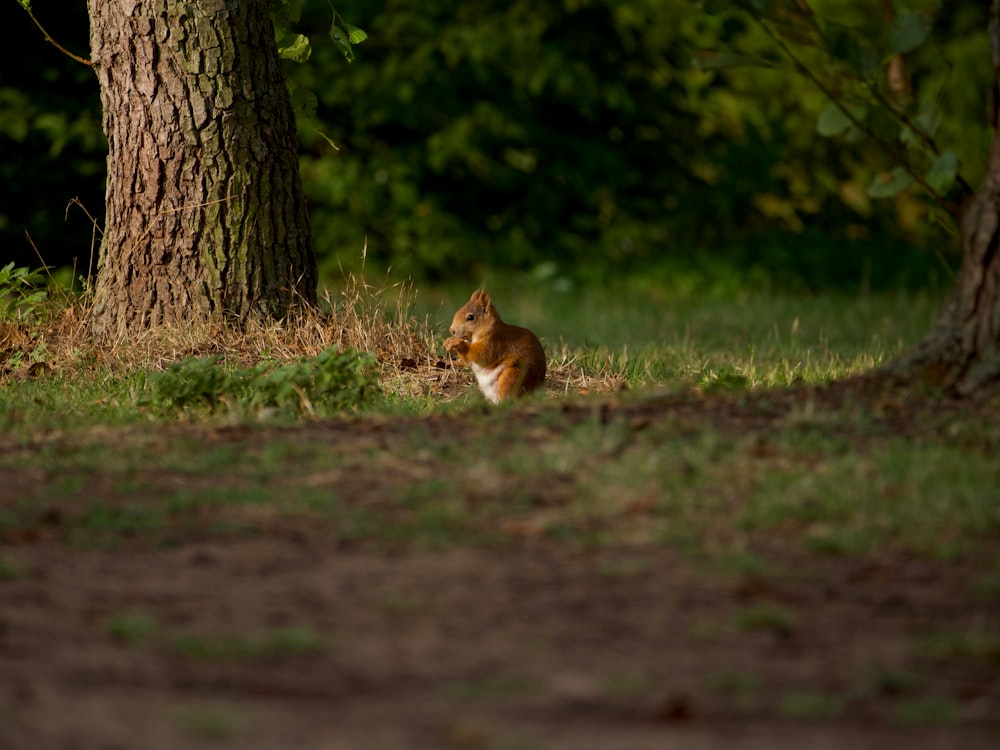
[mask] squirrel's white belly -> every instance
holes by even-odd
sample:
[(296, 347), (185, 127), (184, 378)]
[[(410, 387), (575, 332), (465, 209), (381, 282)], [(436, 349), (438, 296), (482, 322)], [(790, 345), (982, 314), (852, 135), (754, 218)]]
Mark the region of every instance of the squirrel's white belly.
[(471, 368), (476, 377), (480, 389), (486, 398), (491, 402), (495, 404), (499, 403), (498, 383), (499, 377), (504, 368), (504, 364), (491, 368), (487, 368), (471, 362)]

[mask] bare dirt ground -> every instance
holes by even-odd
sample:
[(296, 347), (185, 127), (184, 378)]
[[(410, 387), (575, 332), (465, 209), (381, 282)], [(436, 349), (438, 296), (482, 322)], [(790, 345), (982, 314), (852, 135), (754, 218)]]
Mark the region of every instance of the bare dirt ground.
[[(977, 557), (945, 563), (903, 555), (810, 557), (778, 532), (756, 540), (784, 573), (764, 576), (712, 574), (669, 546), (582, 546), (531, 536), (495, 548), (387, 549), (333, 539), (321, 518), (261, 524), (254, 533), (225, 537), (197, 534), (165, 546), (140, 536), (111, 549), (68, 543), (57, 515), (32, 532), (0, 537), (0, 551), (19, 571), (0, 577), (0, 748), (366, 748), (617, 749), (832, 748), (997, 748), (1000, 744), (1000, 653), (945, 654), (913, 645), (929, 634), (1000, 623), (1000, 601), (973, 594), (974, 585), (996, 560)], [(679, 410), (727, 429), (767, 431), (771, 415), (791, 406), (790, 401), (745, 410), (728, 398), (694, 404), (665, 401), (630, 407), (636, 419), (656, 419)], [(349, 421), (304, 425), (303, 439), (394, 449), (411, 441), (406, 420), (385, 422), (361, 436)], [(351, 488), (358, 502), (376, 500), (393, 478), (361, 461), (352, 467)], [(458, 444), (476, 439), (477, 422), (458, 415), (439, 418), (436, 428)], [(212, 435), (242, 450), (269, 438), (263, 427)], [(794, 619), (763, 615), (758, 627), (735, 629), (729, 624), (747, 611), (794, 611)], [(0, 475), (0, 497), (10, 497), (28, 476)], [(921, 429), (919, 418), (892, 413), (901, 431)], [(234, 640), (233, 634), (257, 633), (256, 642)]]

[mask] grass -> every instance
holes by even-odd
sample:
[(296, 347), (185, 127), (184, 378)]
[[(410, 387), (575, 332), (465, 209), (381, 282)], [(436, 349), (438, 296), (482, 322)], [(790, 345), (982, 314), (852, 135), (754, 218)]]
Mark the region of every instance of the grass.
[(760, 472), (749, 491), (740, 522), (747, 528), (795, 528), (805, 531), (803, 543), (814, 551), (830, 554), (850, 554), (874, 550), (888, 539), (914, 550), (946, 557), (962, 553), (965, 540), (996, 533), (1000, 528), (996, 507), (1000, 496), (1000, 467), (965, 447), (952, 445), (915, 445), (907, 439), (889, 439), (863, 457), (854, 452), (822, 456), (818, 461), (803, 457), (799, 466), (786, 471)]
[(893, 717), (901, 725), (947, 725), (954, 724), (961, 710), (952, 698), (940, 696), (923, 696), (901, 702), (896, 708)]
[(206, 704), (186, 706), (175, 711), (175, 720), (181, 730), (187, 735), (196, 739), (213, 741), (219, 743), (224, 743), (234, 739), (239, 733), (241, 726), (238, 715), (235, 710)]
[(950, 631), (933, 634), (923, 641), (921, 650), (931, 659), (939, 661), (950, 661), (956, 659), (976, 661), (1000, 667), (1000, 635), (984, 626), (979, 626), (971, 629)]
[[(263, 386), (274, 388), (278, 404), (289, 404), (292, 418), (305, 415), (327, 416), (352, 407), (339, 402), (326, 409), (295, 393), (306, 375), (299, 364), (332, 350), (370, 352), (378, 357), (377, 377), (382, 396), (370, 409), (381, 412), (425, 413), (441, 410), (440, 384), (465, 385), (465, 374), (432, 367), (444, 359), (443, 344), (452, 311), (468, 293), (433, 289), (422, 293), (405, 283), (378, 289), (350, 276), (338, 293), (326, 293), (324, 313), (301, 313), (284, 322), (251, 325), (240, 331), (190, 327), (146, 333), (99, 349), (88, 344), (83, 324), (85, 305), (47, 312), (31, 324), (0, 323), (0, 341), (5, 341), (7, 362), (0, 429), (16, 433), (90, 423), (117, 425), (176, 419), (202, 419), (208, 406), (221, 406), (228, 415), (280, 417), (259, 394)], [(936, 302), (930, 296), (899, 293), (857, 298), (744, 293), (729, 298), (622, 285), (565, 292), (543, 287), (525, 292), (502, 282), (494, 296), (506, 319), (536, 329), (548, 348), (551, 393), (680, 386), (730, 391), (824, 382), (861, 372), (897, 354), (926, 328)], [(34, 377), (28, 359), (45, 364), (46, 377)], [(166, 413), (156, 413), (164, 402), (177, 405)], [(267, 379), (255, 370), (273, 363)], [(477, 403), (474, 392), (459, 404)]]
[(314, 655), (327, 651), (328, 643), (324, 636), (306, 627), (284, 627), (249, 635), (240, 633), (220, 633), (212, 635), (180, 634), (173, 639), (173, 650), (183, 657), (197, 661), (212, 662), (250, 661), (283, 659)]
[(137, 610), (119, 613), (107, 619), (106, 624), (107, 631), (114, 641), (126, 646), (133, 647), (145, 644), (158, 632), (159, 624), (155, 617), (146, 611)]
[[(587, 379), (615, 378), (631, 387), (683, 383), (726, 389), (777, 387), (798, 383), (816, 383), (846, 377), (876, 366), (902, 351), (927, 329), (939, 300), (934, 295), (899, 292), (874, 295), (802, 295), (745, 291), (726, 296), (674, 289), (651, 288), (633, 280), (599, 288), (560, 290), (543, 286), (526, 294), (522, 285), (501, 282), (493, 296), (504, 319), (534, 329), (559, 363), (573, 363)], [(464, 290), (431, 290), (418, 308), (430, 322), (433, 330), (445, 332), (452, 313), (469, 294)]]
[(23, 578), (27, 575), (27, 571), (19, 562), (5, 555), (0, 555), (0, 582), (17, 580)]
[[(815, 613), (774, 594), (790, 580), (837, 584), (844, 569), (882, 570), (887, 560), (956, 567), (982, 611), (994, 605), (1000, 591), (1000, 465), (994, 460), (1000, 432), (995, 403), (975, 412), (955, 409), (929, 395), (890, 392), (831, 403), (810, 388), (880, 365), (915, 341), (927, 326), (935, 300), (904, 293), (850, 297), (743, 293), (728, 297), (642, 287), (558, 291), (499, 286), (494, 296), (505, 319), (537, 329), (547, 346), (552, 372), (547, 396), (498, 408), (487, 406), (464, 372), (438, 367), (448, 317), (469, 293), (377, 288), (356, 282), (328, 298), (326, 311), (243, 331), (160, 331), (108, 349), (93, 346), (80, 331), (80, 314), (52, 311), (29, 323), (0, 323), (0, 549), (0, 585), (22, 586), (36, 575), (14, 545), (46, 540), (83, 548), (183, 547), (210, 540), (293, 539), (331, 550), (389, 555), (471, 548), (510, 552), (544, 547), (592, 564), (594, 586), (655, 587), (669, 559), (740, 595), (734, 606), (675, 625), (711, 652), (761, 643), (779, 653), (803, 638)], [(745, 715), (762, 709), (789, 720), (830, 720), (849, 716), (876, 698), (889, 706), (882, 715), (899, 724), (946, 724), (962, 720), (962, 702), (925, 684), (939, 664), (986, 671), (1000, 663), (993, 620), (970, 618), (936, 632), (917, 627), (905, 636), (912, 663), (880, 667), (840, 695), (823, 676), (801, 675), (775, 689), (766, 670), (739, 662), (721, 663), (702, 679), (713, 700)], [(200, 669), (243, 664), (254, 668), (320, 657), (334, 648), (326, 634), (307, 626), (266, 629), (184, 629), (139, 607), (108, 616), (101, 632), (120, 648), (155, 650)], [(469, 703), (536, 699), (546, 691), (532, 677), (481, 675), (440, 681), (440, 694)], [(176, 718), (186, 733), (201, 739), (228, 740), (241, 731), (238, 714), (197, 709)], [(365, 397), (326, 401), (322, 392), (359, 386), (352, 370), (317, 371), (323, 352), (373, 354), (375, 361), (363, 374)], [(602, 699), (624, 706), (640, 703), (661, 685), (641, 671), (609, 675), (600, 688)], [(435, 616), (420, 594), (399, 590), (378, 600), (381, 615), (404, 629)], [(276, 397), (262, 401), (258, 391), (273, 386)]]
[[(980, 452), (889, 435), (867, 440), (864, 454), (839, 444), (793, 443), (762, 451), (759, 444), (694, 421), (667, 421), (636, 429), (625, 418), (548, 426), (544, 415), (532, 426), (499, 424), (484, 417), (472, 443), (428, 434), (420, 421), (406, 421), (391, 450), (379, 449), (376, 434), (361, 457), (355, 442), (311, 445), (290, 432), (254, 444), (253, 432), (205, 445), (201, 431), (188, 435), (124, 428), (110, 445), (104, 430), (46, 441), (0, 456), (0, 471), (29, 472), (36, 477), (0, 508), (0, 530), (39, 528), (50, 522), (53, 509), (72, 540), (170, 538), (213, 518), (254, 528), (268, 519), (320, 519), (345, 539), (396, 546), (416, 543), (429, 548), (500, 543), (507, 539), (538, 536), (573, 544), (662, 543), (714, 560), (713, 569), (737, 577), (769, 575), (768, 561), (746, 545), (748, 538), (777, 531), (817, 556), (858, 556), (892, 548), (943, 559), (959, 557), (1000, 531), (994, 487), (999, 486), (996, 465)], [(351, 490), (360, 458), (364, 463), (364, 486)], [(605, 575), (631, 575), (630, 571), (608, 570)]]
[(797, 617), (792, 610), (782, 605), (768, 602), (761, 602), (746, 607), (735, 614), (733, 623), (738, 631), (757, 631), (772, 632), (783, 634), (791, 632), (795, 626)]
[[(727, 297), (637, 285), (569, 290), (498, 283), (494, 296), (505, 319), (537, 329), (548, 347), (551, 372), (549, 392), (564, 408), (542, 398), (515, 407), (488, 408), (463, 371), (438, 368), (451, 310), (465, 300), (467, 290), (418, 291), (405, 284), (378, 289), (349, 278), (339, 292), (326, 294), (326, 310), (240, 331), (164, 330), (98, 349), (84, 335), (85, 308), (44, 309), (30, 322), (0, 324), (8, 364), (0, 382), (0, 471), (22, 478), (0, 506), (0, 533), (22, 534), (55, 527), (70, 543), (119, 542), (146, 538), (170, 545), (195, 529), (233, 533), (300, 518), (320, 520), (339, 541), (389, 546), (491, 545), (537, 537), (568, 545), (665, 544), (706, 560), (723, 575), (758, 578), (775, 572), (751, 541), (769, 533), (789, 534), (804, 551), (822, 557), (864, 556), (888, 549), (947, 559), (959, 558), (999, 532), (1000, 467), (988, 457), (1000, 434), (990, 414), (956, 416), (904, 435), (887, 430), (881, 417), (903, 407), (894, 401), (846, 403), (834, 410), (815, 406), (807, 393), (785, 417), (744, 430), (733, 429), (736, 410), (767, 411), (767, 389), (826, 383), (878, 365), (904, 349), (926, 328), (936, 300), (924, 295), (803, 296), (741, 292)], [(339, 369), (341, 360), (323, 354), (354, 350), (376, 356), (369, 376)], [(302, 437), (312, 423), (347, 416), (342, 440)], [(648, 399), (666, 395), (678, 403), (647, 416)], [(604, 576), (643, 575), (641, 567), (602, 572)], [(358, 398), (325, 398), (359, 385)], [(23, 365), (30, 360), (45, 362), (44, 374)]]
[(846, 707), (846, 702), (844, 698), (838, 695), (818, 692), (795, 692), (784, 695), (781, 699), (779, 706), (779, 713), (787, 718), (808, 720), (821, 719), (833, 719), (843, 714)]
[[(323, 635), (306, 626), (289, 626), (248, 632), (223, 631), (210, 634), (199, 634), (188, 632), (175, 632), (167, 638), (167, 646), (174, 653), (192, 661), (209, 663), (270, 661), (322, 654), (329, 650), (329, 640)], [(103, 626), (113, 641), (125, 647), (136, 648), (153, 644), (165, 629), (155, 616), (145, 610), (137, 609), (117, 613), (107, 618)]]

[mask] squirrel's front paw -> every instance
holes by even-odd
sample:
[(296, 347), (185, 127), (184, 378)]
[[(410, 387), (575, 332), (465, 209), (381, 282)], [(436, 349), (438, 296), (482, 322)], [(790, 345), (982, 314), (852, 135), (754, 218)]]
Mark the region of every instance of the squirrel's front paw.
[(468, 346), (468, 342), (463, 339), (454, 336), (447, 339), (444, 344), (445, 349), (450, 353), (461, 353), (466, 350)]

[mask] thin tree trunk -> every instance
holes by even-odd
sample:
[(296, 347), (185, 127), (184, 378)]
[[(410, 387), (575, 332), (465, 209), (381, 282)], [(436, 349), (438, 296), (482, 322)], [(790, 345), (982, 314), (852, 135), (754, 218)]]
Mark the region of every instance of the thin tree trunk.
[(294, 119), (280, 69), (267, 0), (90, 0), (92, 58), (99, 79), (109, 148), (105, 227), (95, 291), (94, 327), (97, 335), (120, 336), (132, 330), (165, 324), (241, 321), (252, 315), (281, 316), (295, 303), (315, 303), (316, 267), (298, 169)]
[(890, 372), (919, 378), (966, 395), (1000, 386), (1000, 238), (1000, 98), (997, 94), (1000, 89), (1000, 0), (991, 0), (989, 27), (996, 85), (990, 99), (990, 116), (994, 131), (988, 157), (985, 184), (963, 207), (960, 225), (963, 259), (955, 287), (939, 313), (930, 331), (915, 348), (890, 365)]

